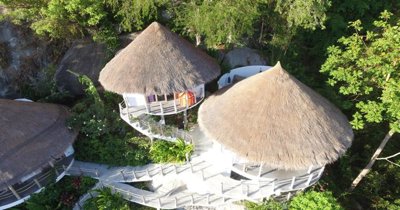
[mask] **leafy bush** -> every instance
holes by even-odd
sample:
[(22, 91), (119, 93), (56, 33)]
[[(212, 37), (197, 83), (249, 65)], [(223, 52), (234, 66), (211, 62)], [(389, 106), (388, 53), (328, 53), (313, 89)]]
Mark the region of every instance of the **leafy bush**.
[(100, 140), (91, 138), (83, 139), (78, 140), (75, 144), (74, 147), (76, 151), (75, 155), (77, 159), (84, 161), (88, 161), (112, 165), (133, 165), (131, 166), (147, 164), (149, 161), (148, 155), (149, 151), (148, 146), (149, 148), (148, 140), (143, 138), (137, 137), (116, 138), (112, 136), (108, 135)]
[(70, 126), (80, 130), (80, 134), (74, 146), (76, 153), (76, 158), (80, 160), (96, 162), (114, 165), (139, 165), (148, 163), (148, 141), (142, 138), (134, 137), (132, 133), (127, 131), (130, 129), (127, 124), (120, 119), (118, 112), (115, 108), (120, 98), (114, 94), (107, 92), (102, 95), (99, 94), (92, 82), (87, 76), (77, 75), (81, 83), (88, 87), (85, 89), (86, 97), (78, 103), (72, 108), (73, 114), (69, 121)]
[(333, 196), (331, 192), (327, 191), (323, 192), (311, 191), (307, 191), (309, 192), (299, 194), (293, 198), (289, 205), (289, 209), (298, 210), (310, 209), (317, 210), (341, 210), (343, 209), (337, 201)]
[(127, 210), (131, 209), (129, 206), (129, 202), (123, 199), (121, 195), (118, 193), (112, 193), (112, 190), (109, 188), (103, 188), (101, 189), (96, 189), (95, 191), (99, 193), (97, 196), (87, 200), (84, 206), (84, 209), (97, 210)]
[(245, 207), (249, 210), (282, 210), (287, 209), (287, 204), (285, 203), (281, 203), (275, 200), (271, 199), (266, 201), (265, 201), (261, 203), (245, 202)]
[(178, 139), (178, 141), (176, 142), (171, 142), (160, 140), (155, 142), (150, 148), (150, 157), (153, 161), (158, 163), (171, 162), (184, 162), (186, 159), (186, 154), (191, 154), (193, 150), (193, 145), (189, 144), (186, 144), (182, 139)]
[(33, 194), (29, 200), (25, 203), (21, 205), (16, 207), (16, 209), (43, 210), (51, 210), (72, 209), (75, 203), (79, 198), (82, 195), (86, 192), (95, 184), (96, 180), (90, 178), (84, 177), (65, 177), (57, 183), (49, 184), (44, 190), (37, 194)]

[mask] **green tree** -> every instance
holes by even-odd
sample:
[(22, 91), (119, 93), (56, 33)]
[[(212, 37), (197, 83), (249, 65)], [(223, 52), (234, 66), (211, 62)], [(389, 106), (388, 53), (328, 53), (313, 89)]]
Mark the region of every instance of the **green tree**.
[(30, 26), (37, 34), (42, 36), (47, 35), (52, 38), (57, 38), (70, 39), (83, 37), (86, 34), (94, 31), (97, 27), (97, 26), (105, 23), (107, 13), (105, 9), (103, 1), (91, 0), (71, 0), (67, 1), (61, 0), (41, 0), (37, 1), (29, 0), (0, 0), (0, 4), (4, 5), (11, 10), (6, 15), (15, 23), (28, 23)]
[(123, 31), (131, 31), (134, 29), (142, 29), (142, 28), (146, 21), (157, 18), (159, 8), (163, 6), (167, 3), (167, 0), (145, 0), (141, 1), (123, 0), (109, 0), (104, 2), (106, 2), (107, 6), (111, 7), (114, 14), (118, 20), (119, 25)]
[(206, 37), (205, 41), (208, 46), (212, 47), (217, 44), (228, 43), (238, 43), (244, 34), (251, 35), (254, 31), (253, 25), (256, 19), (260, 16), (260, 12), (258, 10), (258, 2), (249, 0), (230, 0), (210, 1), (207, 0), (203, 1), (191, 1), (181, 4), (177, 12), (178, 16), (178, 23), (182, 25), (192, 37), (196, 37), (197, 46), (201, 42), (201, 35)]
[(353, 114), (352, 126), (356, 129), (363, 129), (366, 123), (388, 123), (390, 128), (385, 137), (373, 155), (370, 161), (353, 182), (351, 186), (351, 190), (355, 188), (362, 179), (368, 173), (390, 138), (396, 133), (400, 132), (400, 25), (400, 21), (391, 19), (392, 15), (390, 12), (384, 11), (381, 15), (379, 20), (373, 22), (376, 29), (369, 31), (364, 31), (359, 20), (351, 22), (350, 26), (355, 29), (355, 33), (348, 37), (343, 37), (339, 40), (340, 46), (332, 46), (328, 48), (328, 58), (321, 68), (321, 72), (327, 73), (329, 77), (328, 83), (333, 86), (338, 85), (340, 93), (353, 97), (357, 111)]
[(288, 30), (291, 31), (289, 34), (293, 34), (298, 28), (311, 29), (322, 27), (326, 17), (325, 13), (330, 4), (330, 0), (296, 0), (292, 1), (272, 0), (221, 0), (217, 1), (199, 0), (193, 0), (180, 3), (175, 12), (177, 16), (176, 24), (183, 28), (191, 36), (196, 38), (196, 43), (200, 45), (201, 37), (203, 37), (207, 46), (212, 47), (219, 44), (239, 44), (243, 43), (245, 37), (250, 38), (257, 30), (260, 38), (259, 42), (265, 42), (263, 38), (270, 39), (269, 36), (277, 37), (279, 36), (283, 38), (283, 34), (288, 36)]

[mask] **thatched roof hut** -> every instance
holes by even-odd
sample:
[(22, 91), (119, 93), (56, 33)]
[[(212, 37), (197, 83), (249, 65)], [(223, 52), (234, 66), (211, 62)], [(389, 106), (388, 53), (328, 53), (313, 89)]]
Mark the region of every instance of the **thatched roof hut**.
[(25, 102), (0, 99), (0, 176), (0, 190), (8, 185), (19, 181), (23, 177), (45, 166), (55, 158), (61, 157), (66, 149), (71, 145), (76, 137), (77, 133), (70, 130), (66, 125), (66, 120), (68, 113), (66, 108), (58, 105), (30, 102)]
[(157, 94), (159, 95), (185, 91), (186, 90), (208, 82), (216, 78), (220, 73), (220, 68), (216, 61), (201, 50), (157, 22), (153, 22), (133, 41), (127, 47), (122, 50), (110, 61), (107, 64), (100, 73), (99, 81), (106, 90), (121, 94), (126, 93)]
[(223, 89), (208, 98), (201, 106), (199, 110), (199, 125), (203, 132), (209, 137), (219, 142), (243, 158), (253, 162), (261, 162), (271, 167), (288, 170), (306, 169), (311, 166), (321, 166), (334, 161), (350, 147), (353, 137), (352, 129), (345, 115), (326, 99), (296, 79), (283, 69), (279, 63), (269, 70), (246, 79), (239, 82), (228, 89)]

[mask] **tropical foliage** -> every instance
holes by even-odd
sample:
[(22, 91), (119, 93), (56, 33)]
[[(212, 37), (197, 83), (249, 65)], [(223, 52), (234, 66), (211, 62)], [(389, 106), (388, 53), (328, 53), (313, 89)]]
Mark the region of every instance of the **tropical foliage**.
[(361, 180), (370, 170), (388, 141), (394, 134), (400, 132), (400, 61), (398, 56), (400, 52), (400, 21), (392, 25), (390, 22), (392, 14), (385, 10), (381, 15), (379, 20), (373, 22), (374, 30), (364, 32), (360, 20), (351, 22), (351, 26), (356, 32), (348, 37), (343, 37), (338, 41), (344, 47), (332, 46), (328, 48), (329, 57), (322, 67), (321, 71), (329, 73), (330, 77), (328, 81), (330, 85), (340, 85), (339, 92), (345, 95), (350, 95), (356, 101), (355, 106), (357, 110), (353, 116), (352, 124), (355, 129), (363, 129), (366, 123), (380, 123), (384, 122), (389, 124), (389, 131), (367, 165), (352, 183), (351, 189), (355, 188)]
[[(276, 0), (245, 0), (241, 1), (213, 0), (187, 0), (177, 1), (155, 0), (143, 1), (121, 0), (100, 1), (88, 0), (0, 0), (0, 4), (8, 9), (1, 17), (31, 29), (50, 43), (61, 42), (65, 45), (78, 38), (91, 38), (107, 44), (111, 53), (119, 45), (117, 36), (124, 32), (136, 31), (145, 27), (153, 20), (158, 20), (178, 33), (207, 48), (215, 57), (219, 57), (232, 47), (245, 46), (257, 49), (267, 56), (270, 66), (279, 60), (289, 72), (336, 104), (352, 121), (355, 131), (355, 139), (347, 154), (333, 164), (327, 166), (317, 189), (300, 195), (282, 206), (275, 202), (266, 202), (255, 206), (259, 209), (272, 209), (304, 207), (318, 208), (322, 205), (338, 207), (337, 200), (345, 209), (399, 209), (400, 183), (399, 156), (388, 157), (398, 153), (400, 148), (399, 125), (399, 48), (399, 34), (400, 2), (391, 0), (294, 0), (290, 1)], [(187, 145), (179, 145), (157, 140), (152, 147), (152, 156), (148, 142), (119, 119), (117, 104), (121, 99), (113, 94), (96, 90), (94, 86), (84, 81), (91, 88), (83, 98), (61, 97), (54, 84), (53, 76), (54, 68), (43, 69), (42, 79), (27, 80), (21, 95), (38, 100), (62, 103), (71, 107), (74, 113), (69, 124), (81, 130), (75, 145), (77, 159), (117, 165), (136, 165), (149, 162), (184, 161)], [(347, 189), (362, 168), (368, 168), (367, 173), (362, 172), (363, 181), (351, 193)], [(45, 208), (58, 209), (58, 203), (49, 205), (45, 198), (59, 198), (58, 189), (54, 189), (54, 194), (41, 199)], [(0, 57), (0, 66), (5, 65), (9, 58)], [(63, 47), (58, 54), (64, 54)], [(178, 152), (171, 148), (181, 148)]]
[(59, 182), (48, 185), (44, 190), (37, 194), (33, 194), (31, 198), (25, 203), (17, 207), (16, 209), (43, 210), (57, 210), (72, 209), (79, 197), (85, 193), (97, 182), (93, 179), (85, 177), (65, 177)]
[(154, 143), (150, 148), (150, 158), (155, 162), (159, 163), (172, 162), (176, 162), (180, 163), (186, 161), (186, 157), (189, 157), (193, 150), (193, 145), (189, 144), (186, 144), (184, 140), (178, 138), (177, 142), (173, 142), (163, 141), (162, 140), (154, 142)]
[(85, 202), (84, 209), (97, 210), (109, 210), (113, 209), (117, 210), (127, 210), (131, 209), (129, 206), (129, 202), (122, 198), (122, 196), (118, 193), (112, 193), (112, 189), (105, 187), (107, 188), (97, 189), (92, 192), (97, 194), (98, 195)]

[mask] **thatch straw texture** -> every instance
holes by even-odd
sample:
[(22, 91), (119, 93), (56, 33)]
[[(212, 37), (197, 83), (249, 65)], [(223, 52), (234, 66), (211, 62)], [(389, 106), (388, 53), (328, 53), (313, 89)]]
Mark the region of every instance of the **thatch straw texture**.
[(252, 162), (262, 162), (266, 165), (279, 169), (290, 170), (306, 169), (310, 166), (321, 166), (334, 161), (350, 147), (353, 137), (352, 129), (345, 115), (326, 99), (287, 73), (278, 62), (275, 67), (239, 82), (228, 89), (224, 89), (209, 97), (200, 107), (198, 120), (201, 129), (207, 136), (219, 142), (242, 157)]
[(167, 94), (175, 92), (181, 92), (199, 85), (204, 84), (216, 78), (220, 73), (220, 68), (216, 61), (204, 52), (158, 23), (154, 21), (133, 41), (110, 61), (107, 64), (100, 73), (99, 81), (106, 90), (121, 94), (124, 93), (161, 94)]
[(49, 161), (62, 156), (64, 152), (73, 142), (76, 137), (77, 133), (69, 130), (66, 125), (66, 120), (68, 113), (65, 107), (57, 105), (29, 102), (23, 102), (10, 100), (0, 99), (0, 179), (0, 189), (6, 187), (6, 183), (13, 184), (18, 181), (23, 177), (47, 165)]

